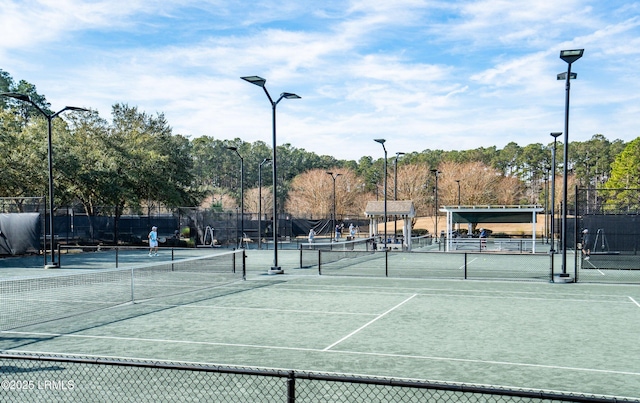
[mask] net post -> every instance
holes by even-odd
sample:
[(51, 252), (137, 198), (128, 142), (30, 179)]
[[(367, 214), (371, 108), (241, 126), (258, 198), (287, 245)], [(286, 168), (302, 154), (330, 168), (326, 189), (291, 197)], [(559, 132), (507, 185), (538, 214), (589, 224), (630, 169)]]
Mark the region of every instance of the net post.
[(132, 267), (130, 271), (131, 275), (131, 282), (130, 280), (131, 288), (131, 302), (134, 303), (135, 303), (135, 294), (134, 275), (134, 268)]
[(118, 268), (119, 266), (119, 248), (116, 244), (115, 251), (115, 267)]
[(317, 250), (318, 254), (318, 274), (321, 275), (322, 275), (321, 268), (321, 250), (319, 249)]
[(172, 246), (171, 251), (171, 260), (172, 262), (171, 267), (171, 271), (174, 271), (174, 262), (173, 264), (174, 258), (174, 249)]
[(302, 245), (300, 245), (299, 252), (299, 267), (302, 268), (303, 261), (302, 250)]
[(385, 242), (385, 277), (388, 277), (388, 249)]
[(232, 254), (232, 273), (236, 274), (236, 254), (234, 251)]
[(468, 254), (466, 251), (464, 254), (464, 278), (466, 281), (467, 277), (467, 268)]
[(244, 248), (242, 251), (242, 276), (243, 280), (246, 280), (246, 254)]

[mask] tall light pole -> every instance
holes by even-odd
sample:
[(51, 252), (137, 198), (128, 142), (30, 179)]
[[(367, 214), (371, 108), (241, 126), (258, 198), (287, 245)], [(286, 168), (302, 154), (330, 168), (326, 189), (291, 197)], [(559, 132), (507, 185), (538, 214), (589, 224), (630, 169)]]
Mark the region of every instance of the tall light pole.
[[(398, 179), (397, 172), (398, 157), (401, 155), (405, 155), (405, 153), (403, 152), (396, 152), (396, 156), (394, 162), (394, 201), (397, 201), (397, 183)], [(394, 216), (394, 241), (397, 235), (397, 216)]]
[(434, 174), (435, 178), (435, 206), (434, 210), (435, 218), (435, 236), (437, 242), (438, 236), (438, 176), (441, 172), (436, 169), (431, 169), (430, 171)]
[(549, 207), (548, 205), (549, 201), (549, 181), (550, 167), (545, 165), (545, 173), (546, 171), (545, 180), (545, 193), (544, 206), (545, 216), (544, 231), (547, 245), (549, 242), (549, 226), (548, 219), (549, 213), (548, 215)]
[(384, 210), (384, 245), (385, 251), (387, 248), (387, 152), (386, 148), (384, 144), (387, 141), (384, 139), (374, 139), (374, 141), (379, 143), (382, 145), (384, 152)]
[[(551, 268), (553, 273), (554, 265), (554, 260), (553, 256), (555, 253), (555, 187), (556, 160), (557, 137), (559, 137), (563, 132), (553, 132), (549, 134), (554, 138), (554, 142), (552, 150), (552, 161), (551, 194), (551, 213), (552, 211), (550, 227), (551, 237), (551, 245), (550, 249), (551, 259)], [(565, 146), (566, 149), (566, 143)]]
[(239, 157), (241, 162), (240, 187), (241, 192), (240, 196), (241, 200), (240, 212), (241, 216), (241, 225), (240, 244), (240, 248), (243, 248), (244, 232), (244, 162), (243, 158), (240, 154), (237, 147), (233, 146), (228, 146), (227, 149), (235, 152), (238, 157)]
[(568, 197), (568, 159), (569, 137), (569, 110), (570, 88), (570, 79), (577, 78), (577, 74), (571, 72), (572, 63), (580, 59), (583, 55), (584, 49), (576, 49), (574, 50), (562, 50), (560, 53), (560, 58), (567, 63), (567, 72), (558, 75), (557, 79), (560, 80), (564, 79), (566, 91), (565, 104), (564, 140), (563, 167), (563, 192), (562, 215), (562, 272), (566, 277), (567, 269), (566, 265), (567, 249), (566, 243), (567, 239), (567, 209), (568, 205), (567, 201)]
[[(457, 203), (459, 208), (461, 204), (461, 193), (460, 180), (455, 180), (456, 184), (457, 182), (458, 194), (458, 201)], [(457, 224), (457, 232), (459, 236), (460, 225), (459, 221)]]
[(261, 250), (261, 245), (262, 235), (261, 231), (262, 215), (262, 176), (261, 171), (264, 164), (269, 162), (272, 160), (269, 158), (265, 158), (259, 165), (259, 182), (258, 180), (259, 188), (258, 213), (258, 249)]
[(330, 175), (333, 180), (333, 203), (332, 224), (332, 231), (336, 231), (336, 181), (337, 177), (343, 175), (337, 172), (334, 176), (333, 172), (325, 172), (329, 175)]
[(273, 199), (273, 221), (272, 225), (273, 231), (274, 255), (273, 264), (269, 271), (270, 274), (281, 274), (284, 272), (278, 264), (278, 230), (277, 225), (278, 221), (277, 212), (277, 162), (276, 139), (276, 105), (283, 99), (300, 99), (301, 97), (293, 93), (284, 92), (280, 94), (280, 97), (274, 102), (267, 89), (265, 86), (267, 80), (258, 76), (248, 76), (240, 78), (263, 89), (272, 107), (272, 165)]
[[(55, 260), (54, 235), (54, 222), (53, 218), (54, 210), (54, 194), (53, 171), (52, 127), (52, 120), (63, 112), (68, 110), (73, 111), (77, 111), (88, 112), (88, 109), (77, 107), (67, 106), (55, 113), (49, 113), (41, 108), (27, 95), (19, 93), (7, 92), (9, 93), (0, 93), (0, 96), (10, 97), (25, 102), (27, 102), (34, 106), (48, 121), (48, 166), (49, 220), (50, 244), (50, 262), (48, 265), (45, 256), (45, 269), (52, 268), (60, 268), (60, 262)], [(45, 255), (46, 257), (46, 235), (43, 243), (45, 243)]]

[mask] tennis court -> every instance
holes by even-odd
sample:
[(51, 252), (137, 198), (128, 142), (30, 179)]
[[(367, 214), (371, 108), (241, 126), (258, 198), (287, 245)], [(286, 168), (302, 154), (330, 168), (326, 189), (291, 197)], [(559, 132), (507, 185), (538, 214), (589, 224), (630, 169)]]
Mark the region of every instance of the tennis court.
[[(90, 282), (73, 285), (80, 294), (57, 294), (53, 303), (42, 298), (32, 310), (41, 310), (43, 321), (33, 319), (19, 324), (20, 317), (5, 311), (8, 302), (4, 291), (0, 348), (4, 352), (178, 362), (365, 375), (477, 384), (634, 398), (640, 399), (640, 288), (631, 285), (561, 284), (493, 280), (467, 281), (452, 279), (388, 278), (367, 273), (367, 266), (377, 266), (373, 259), (362, 259), (350, 269), (349, 276), (319, 275), (317, 270), (299, 268), (300, 251), (280, 251), (279, 256), (285, 275), (265, 275), (272, 262), (272, 251), (247, 251), (247, 277), (214, 269), (210, 276), (191, 269), (177, 270), (165, 267), (160, 275), (136, 276), (135, 288), (155, 290), (127, 302), (132, 289), (129, 278), (101, 281), (97, 292)], [(121, 295), (104, 308), (73, 311), (59, 319), (45, 312), (59, 308), (57, 300), (73, 305), (109, 300), (111, 288)], [(30, 299), (25, 295), (14, 297), (17, 301)], [(442, 270), (460, 270), (454, 266)]]

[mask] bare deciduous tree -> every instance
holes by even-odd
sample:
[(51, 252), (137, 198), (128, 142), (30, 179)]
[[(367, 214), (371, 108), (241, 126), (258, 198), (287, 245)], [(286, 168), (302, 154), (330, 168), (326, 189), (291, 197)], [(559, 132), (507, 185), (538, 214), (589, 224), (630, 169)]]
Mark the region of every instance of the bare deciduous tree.
[[(286, 205), (286, 210), (296, 216), (303, 217), (331, 217), (333, 212), (333, 179), (325, 170), (314, 169), (297, 176), (292, 181)], [(363, 181), (352, 171), (342, 168), (334, 169), (329, 171), (340, 176), (336, 176), (336, 217), (340, 219), (359, 216), (363, 214), (367, 201), (376, 199), (369, 193), (364, 193)]]

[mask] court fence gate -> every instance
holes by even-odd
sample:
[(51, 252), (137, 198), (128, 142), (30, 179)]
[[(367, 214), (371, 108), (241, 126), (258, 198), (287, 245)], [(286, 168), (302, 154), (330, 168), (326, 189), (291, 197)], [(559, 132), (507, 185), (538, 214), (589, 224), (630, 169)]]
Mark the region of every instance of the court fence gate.
[(228, 402), (280, 402), (287, 403), (368, 401), (373, 402), (421, 402), (425, 401), (458, 402), (516, 402), (567, 401), (581, 403), (625, 403), (640, 402), (636, 399), (533, 390), (451, 383), (298, 371), (216, 366), (196, 364), (116, 360), (97, 358), (0, 353), (0, 365), (2, 377), (0, 394), (4, 402), (87, 402), (91, 401), (146, 402), (192, 402), (205, 401)]

